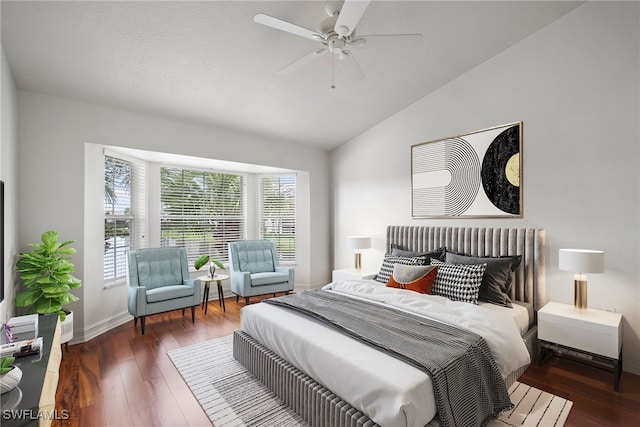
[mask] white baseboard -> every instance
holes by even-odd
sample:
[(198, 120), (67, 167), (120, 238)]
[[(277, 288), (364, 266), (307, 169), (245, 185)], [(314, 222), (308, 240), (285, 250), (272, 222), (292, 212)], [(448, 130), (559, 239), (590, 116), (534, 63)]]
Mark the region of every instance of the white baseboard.
[[(630, 358), (626, 357), (628, 358), (623, 359), (623, 372), (628, 372), (636, 375), (640, 375), (640, 360), (639, 360), (635, 358)], [(633, 360), (628, 360), (631, 359)]]
[(74, 338), (68, 343), (73, 344), (82, 343), (90, 340), (121, 325), (133, 320), (133, 316), (126, 311), (117, 315), (94, 324), (82, 330), (74, 330)]

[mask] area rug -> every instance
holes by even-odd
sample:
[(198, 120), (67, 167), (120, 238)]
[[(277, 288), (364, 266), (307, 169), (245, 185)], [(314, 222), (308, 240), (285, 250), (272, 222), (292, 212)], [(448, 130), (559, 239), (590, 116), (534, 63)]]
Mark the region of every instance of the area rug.
[[(202, 343), (175, 350), (169, 351), (168, 355), (215, 427), (248, 426), (307, 426), (304, 420), (283, 404), (281, 400), (232, 357), (232, 334)], [(521, 383), (517, 382), (508, 390), (515, 409), (501, 413), (499, 417), (487, 424), (492, 427), (517, 426), (563, 426), (572, 406), (572, 402)]]

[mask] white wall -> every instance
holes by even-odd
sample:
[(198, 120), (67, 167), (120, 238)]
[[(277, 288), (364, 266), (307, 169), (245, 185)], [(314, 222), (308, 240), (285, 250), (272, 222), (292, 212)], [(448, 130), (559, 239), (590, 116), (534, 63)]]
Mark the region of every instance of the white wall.
[(0, 73), (1, 84), (0, 89), (1, 96), (0, 115), (1, 119), (0, 126), (0, 179), (5, 182), (4, 243), (4, 257), (2, 261), (4, 267), (5, 299), (0, 305), (0, 321), (5, 321), (14, 315), (14, 306), (13, 302), (15, 294), (14, 283), (15, 270), (14, 266), (18, 237), (16, 223), (16, 204), (17, 174), (16, 170), (17, 130), (17, 96), (15, 84), (5, 56), (4, 50), (2, 50)]
[[(572, 304), (572, 273), (558, 271), (558, 248), (570, 246), (605, 250), (605, 273), (589, 277), (589, 306), (595, 308), (614, 308), (623, 315), (624, 370), (640, 373), (640, 206), (640, 68), (640, 4), (633, 2), (589, 2), (342, 146), (331, 154), (334, 234), (334, 268), (346, 267), (352, 263), (352, 255), (343, 245), (348, 234), (373, 234), (375, 248), (364, 252), (365, 268), (377, 269), (382, 258), (386, 225), (480, 226), (545, 228), (547, 232), (547, 299)], [(410, 211), (410, 145), (460, 134), (519, 120), (524, 121), (524, 219), (509, 220), (413, 220)]]
[(103, 241), (102, 196), (90, 192), (101, 175), (95, 170), (85, 170), (85, 165), (95, 159), (97, 146), (108, 145), (276, 167), (302, 171), (308, 191), (303, 205), (306, 218), (299, 225), (299, 263), (296, 269), (296, 286), (319, 286), (326, 283), (330, 278), (328, 153), (306, 147), (162, 119), (104, 107), (18, 90), (18, 117), (19, 143), (18, 160), (20, 244), (25, 250), (29, 242), (37, 241), (44, 230), (56, 229), (64, 240), (74, 240), (79, 253), (72, 258), (84, 285), (79, 291), (80, 301), (71, 305), (74, 313), (75, 342), (88, 339), (127, 319), (125, 286), (103, 289), (100, 264), (103, 247), (95, 251), (96, 243)]

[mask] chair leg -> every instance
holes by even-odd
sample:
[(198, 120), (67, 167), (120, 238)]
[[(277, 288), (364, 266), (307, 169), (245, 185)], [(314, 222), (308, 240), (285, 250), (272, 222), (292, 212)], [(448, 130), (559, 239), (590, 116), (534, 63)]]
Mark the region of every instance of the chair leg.
[(182, 316), (184, 316), (185, 310), (185, 308), (182, 308)]
[(191, 306), (191, 311), (192, 323), (196, 322), (195, 321), (195, 306)]
[(134, 317), (134, 329), (137, 328), (137, 322), (138, 318), (136, 317)]
[(236, 303), (240, 302), (239, 301), (239, 296), (240, 295), (236, 294)]
[(141, 322), (141, 326), (142, 334), (143, 336), (145, 333), (145, 316), (141, 316), (140, 318)]
[(245, 297), (245, 305), (249, 305), (249, 297)]

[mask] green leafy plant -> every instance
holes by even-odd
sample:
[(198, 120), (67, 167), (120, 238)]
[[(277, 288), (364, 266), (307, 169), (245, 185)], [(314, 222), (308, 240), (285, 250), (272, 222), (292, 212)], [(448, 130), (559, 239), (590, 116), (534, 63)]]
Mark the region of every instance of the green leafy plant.
[(81, 287), (82, 282), (71, 274), (77, 272), (69, 256), (76, 253), (76, 249), (68, 247), (73, 241), (58, 242), (58, 233), (54, 231), (47, 231), (41, 235), (41, 243), (35, 243), (29, 244), (33, 249), (29, 252), (19, 254), (16, 266), (22, 280), (21, 285), (28, 289), (16, 295), (15, 304), (19, 307), (29, 307), (26, 313), (34, 313), (45, 314), (58, 313), (61, 321), (65, 321), (66, 315), (63, 306), (79, 299), (69, 291)]
[(195, 260), (194, 265), (195, 269), (198, 270), (202, 267), (210, 262), (213, 262), (218, 268), (223, 269), (223, 265), (220, 261), (215, 259), (211, 259), (209, 255), (201, 255)]
[(6, 374), (6, 373), (10, 372), (13, 368), (13, 364), (15, 360), (15, 357), (9, 356), (10, 357), (6, 357), (0, 358), (0, 375)]

